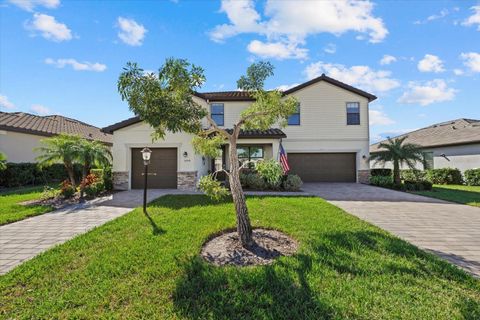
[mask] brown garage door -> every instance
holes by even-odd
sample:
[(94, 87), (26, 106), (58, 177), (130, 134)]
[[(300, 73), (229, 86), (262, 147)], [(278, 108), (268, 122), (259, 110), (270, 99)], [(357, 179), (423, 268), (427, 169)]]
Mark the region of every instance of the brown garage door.
[(298, 174), (304, 182), (356, 182), (356, 153), (288, 153), (288, 161), (291, 169), (290, 173)]
[[(149, 148), (152, 150), (151, 159), (148, 170), (149, 171), (148, 180), (148, 188), (177, 188), (177, 148)], [(144, 166), (141, 151), (144, 148), (132, 148), (132, 189), (142, 189), (144, 186)]]

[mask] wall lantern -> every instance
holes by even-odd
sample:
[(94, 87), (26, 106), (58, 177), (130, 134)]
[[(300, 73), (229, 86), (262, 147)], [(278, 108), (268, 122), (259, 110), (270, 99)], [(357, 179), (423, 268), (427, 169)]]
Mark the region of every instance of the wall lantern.
[(184, 151), (186, 152), (183, 152), (183, 157), (186, 158), (188, 157), (188, 152)]

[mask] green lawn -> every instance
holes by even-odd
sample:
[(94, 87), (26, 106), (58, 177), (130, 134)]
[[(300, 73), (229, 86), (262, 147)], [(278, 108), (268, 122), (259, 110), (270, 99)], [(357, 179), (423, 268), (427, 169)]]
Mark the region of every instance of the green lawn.
[(211, 234), (234, 226), (234, 213), (232, 203), (214, 204), (203, 196), (185, 196), (164, 196), (149, 206), (149, 217), (139, 209), (55, 248), (29, 261), (0, 278), (0, 318), (50, 318), (241, 319), (480, 319), (480, 283), (462, 271), (371, 225), (345, 213), (340, 209), (318, 198), (300, 197), (263, 197), (247, 198), (253, 225), (280, 229), (298, 240), (301, 246), (298, 255), (283, 257), (270, 266), (237, 268), (231, 267), (215, 267), (202, 261), (198, 256), (202, 244)]
[(2, 192), (0, 192), (0, 225), (22, 220), (29, 217), (45, 213), (54, 209), (50, 206), (41, 205), (27, 206), (21, 205), (18, 203), (25, 201), (39, 199), (44, 188), (42, 185), (37, 187), (30, 187), (14, 189)]
[(431, 191), (420, 191), (415, 193), (426, 196), (459, 203), (474, 206), (480, 207), (480, 186), (451, 185), (434, 185), (433, 190)]

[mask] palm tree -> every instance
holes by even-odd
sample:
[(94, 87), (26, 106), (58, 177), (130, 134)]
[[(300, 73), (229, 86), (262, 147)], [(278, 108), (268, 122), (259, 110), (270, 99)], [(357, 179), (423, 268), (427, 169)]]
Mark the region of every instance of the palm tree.
[[(79, 150), (78, 159), (83, 165), (82, 175), (82, 179), (85, 179), (88, 173), (92, 166), (101, 167), (105, 167), (111, 163), (112, 157), (110, 150), (108, 146), (98, 141), (90, 141), (82, 139), (79, 146)], [(84, 186), (82, 183), (81, 188), (81, 198), (83, 198)]]
[(408, 136), (394, 139), (388, 138), (388, 142), (383, 142), (378, 145), (378, 149), (382, 150), (371, 154), (370, 159), (374, 161), (374, 164), (379, 163), (383, 165), (387, 162), (393, 162), (393, 175), (395, 184), (401, 184), (400, 171), (400, 167), (405, 164), (412, 169), (414, 169), (416, 162), (420, 162), (423, 161), (423, 157), (420, 145), (409, 143), (403, 143)]
[(76, 184), (74, 174), (74, 164), (78, 161), (79, 153), (79, 146), (82, 140), (79, 136), (63, 134), (59, 134), (59, 135), (41, 140), (42, 146), (34, 150), (41, 154), (36, 159), (39, 163), (40, 167), (44, 167), (49, 166), (55, 163), (63, 163), (69, 177), (69, 180), (74, 188)]
[(0, 171), (1, 171), (5, 170), (7, 166), (6, 164), (7, 158), (5, 154), (1, 152), (0, 153)]

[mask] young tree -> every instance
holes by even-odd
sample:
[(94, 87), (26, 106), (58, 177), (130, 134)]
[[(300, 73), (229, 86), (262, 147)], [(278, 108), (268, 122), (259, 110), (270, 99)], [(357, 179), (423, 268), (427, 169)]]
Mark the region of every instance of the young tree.
[[(112, 157), (110, 150), (106, 145), (98, 141), (90, 141), (82, 138), (79, 144), (78, 156), (79, 162), (81, 162), (83, 166), (82, 173), (82, 180), (84, 180), (88, 174), (92, 166), (103, 167), (107, 166), (111, 163)], [(81, 183), (80, 197), (83, 198), (85, 184)]]
[(403, 143), (408, 136), (404, 137), (394, 139), (388, 138), (388, 142), (383, 142), (378, 145), (378, 149), (382, 150), (371, 154), (370, 159), (374, 161), (375, 164), (380, 162), (383, 166), (387, 162), (393, 162), (393, 175), (395, 184), (401, 184), (400, 167), (405, 164), (414, 170), (416, 162), (423, 162), (423, 157), (420, 145), (409, 143)]
[[(222, 144), (229, 144), (229, 151), (230, 169), (227, 174), (236, 212), (237, 224), (237, 229), (241, 243), (245, 247), (253, 246), (252, 230), (247, 207), (239, 176), (240, 168), (237, 152), (237, 143), (241, 129), (256, 129), (265, 130), (276, 124), (282, 126), (286, 124), (287, 117), (295, 111), (297, 104), (296, 98), (290, 97), (284, 98), (279, 90), (264, 91), (264, 85), (265, 79), (273, 74), (273, 66), (267, 62), (254, 63), (247, 70), (247, 74), (239, 79), (237, 83), (238, 88), (248, 92), (255, 100), (248, 108), (243, 111), (239, 119), (229, 131), (219, 127), (209, 115), (206, 109), (194, 101), (192, 97), (195, 92), (205, 81), (203, 69), (181, 59), (167, 59), (165, 63), (160, 69), (158, 75), (146, 74), (134, 63), (128, 63), (123, 73), (119, 76), (118, 87), (122, 99), (127, 101), (131, 110), (154, 128), (154, 138), (163, 138), (167, 130), (174, 132), (182, 131), (194, 134), (193, 144), (197, 152), (213, 157), (217, 155)], [(214, 197), (219, 197), (228, 193), (211, 175), (201, 178), (200, 187), (208, 194)], [(200, 121), (205, 117), (210, 125), (208, 129), (202, 130)]]
[(41, 167), (49, 166), (55, 163), (63, 163), (69, 177), (71, 183), (74, 188), (76, 184), (74, 174), (74, 163), (78, 160), (79, 154), (79, 146), (81, 142), (81, 138), (78, 136), (63, 134), (41, 140), (42, 146), (35, 150), (41, 154), (36, 159)]

